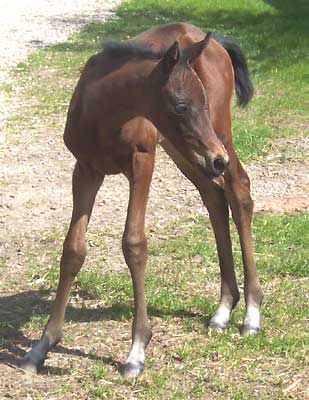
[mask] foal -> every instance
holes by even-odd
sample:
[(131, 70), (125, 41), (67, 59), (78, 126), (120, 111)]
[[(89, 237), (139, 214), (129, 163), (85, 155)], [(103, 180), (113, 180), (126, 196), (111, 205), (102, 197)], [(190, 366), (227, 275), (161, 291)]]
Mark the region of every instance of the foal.
[(213, 39), (194, 26), (186, 23), (160, 26), (147, 31), (125, 43), (109, 43), (104, 46), (104, 50), (89, 59), (82, 73), (70, 103), (64, 135), (65, 144), (77, 159), (73, 175), (73, 209), (71, 223), (64, 243), (60, 269), (60, 279), (51, 315), (40, 340), (24, 357), (22, 366), (35, 372), (42, 366), (49, 350), (61, 340), (64, 317), (70, 289), (76, 275), (80, 271), (86, 255), (85, 235), (96, 195), (106, 174), (124, 173), (130, 183), (130, 195), (125, 230), (123, 236), (123, 252), (133, 280), (135, 313), (132, 330), (132, 346), (123, 370), (126, 375), (136, 376), (143, 370), (146, 347), (151, 337), (151, 329), (147, 314), (144, 290), (144, 280), (147, 255), (147, 243), (144, 231), (146, 205), (153, 171), (156, 145), (162, 136), (161, 145), (183, 173), (196, 186), (209, 213), (216, 239), (221, 275), (221, 297), (219, 305), (209, 324), (213, 328), (222, 329), (227, 326), (231, 311), (240, 298), (235, 276), (229, 229), (229, 205), (239, 233), (244, 265), (246, 311), (242, 330), (243, 334), (255, 334), (260, 328), (259, 307), (263, 297), (254, 263), (251, 236), (252, 203), (249, 180), (238, 159), (232, 144), (231, 121), (231, 101), (235, 85), (239, 103), (246, 104), (252, 96), (252, 88), (245, 60), (240, 48), (229, 39), (220, 36)]

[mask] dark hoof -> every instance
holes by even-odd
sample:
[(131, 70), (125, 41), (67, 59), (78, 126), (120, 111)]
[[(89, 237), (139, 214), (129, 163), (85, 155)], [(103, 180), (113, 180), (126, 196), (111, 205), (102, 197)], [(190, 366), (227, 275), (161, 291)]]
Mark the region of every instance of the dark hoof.
[(32, 373), (37, 374), (38, 372), (43, 366), (45, 360), (44, 358), (42, 359), (38, 354), (34, 353), (33, 354), (31, 350), (30, 351), (26, 353), (24, 357), (22, 359), (20, 365), (21, 368), (27, 371)]
[(260, 330), (258, 327), (252, 327), (244, 325), (243, 325), (240, 330), (241, 336), (245, 336), (244, 337), (248, 336), (252, 336), (258, 334)]
[(140, 362), (134, 363), (130, 362), (125, 364), (124, 364), (121, 370), (121, 374), (126, 377), (130, 378), (134, 378), (141, 374), (143, 372), (144, 368), (144, 363)]

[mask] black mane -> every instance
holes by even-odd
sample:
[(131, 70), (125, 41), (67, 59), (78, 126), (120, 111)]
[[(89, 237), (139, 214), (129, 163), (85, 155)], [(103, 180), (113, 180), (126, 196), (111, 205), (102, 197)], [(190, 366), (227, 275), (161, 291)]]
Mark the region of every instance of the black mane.
[(163, 57), (166, 51), (166, 48), (162, 48), (159, 50), (153, 50), (151, 44), (142, 44), (135, 41), (126, 41), (120, 42), (112, 40), (109, 40), (102, 43), (103, 50), (105, 54), (109, 54), (114, 57), (124, 57), (122, 56), (131, 57), (151, 59), (159, 59)]

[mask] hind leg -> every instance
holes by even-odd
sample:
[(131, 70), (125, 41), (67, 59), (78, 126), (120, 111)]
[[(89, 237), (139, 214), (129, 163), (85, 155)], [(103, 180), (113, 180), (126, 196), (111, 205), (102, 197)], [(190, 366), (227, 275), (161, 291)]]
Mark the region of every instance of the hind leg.
[(259, 281), (253, 255), (253, 248), (251, 228), (253, 212), (253, 202), (250, 193), (250, 182), (248, 176), (237, 159), (233, 166), (232, 164), (230, 171), (225, 175), (225, 193), (231, 208), (234, 221), (238, 231), (242, 253), (244, 269), (244, 293), (246, 306), (241, 334), (245, 335), (256, 334), (260, 328), (260, 313), (259, 309), (263, 299), (263, 293)]
[(239, 300), (239, 293), (235, 276), (229, 225), (229, 213), (228, 204), (225, 198), (223, 189), (210, 180), (206, 178), (202, 175), (185, 160), (166, 139), (161, 144), (166, 152), (173, 160), (181, 171), (196, 187), (199, 191), (204, 204), (208, 210), (215, 236), (219, 261), (221, 278), (221, 292), (219, 305), (214, 315), (209, 322), (209, 326), (216, 329), (223, 329), (227, 326), (231, 312)]
[(63, 247), (63, 251), (60, 266), (60, 278), (54, 303), (52, 309), (51, 315), (39, 342), (25, 355), (22, 361), (22, 367), (36, 373), (38, 369), (43, 366), (48, 351), (60, 341), (62, 337), (62, 328), (64, 320), (65, 311), (71, 287), (77, 274), (81, 268), (86, 255), (86, 249), (85, 236), (93, 205), (97, 192), (103, 181), (103, 176), (99, 176), (87, 166), (77, 162), (73, 174), (73, 209), (71, 222)]
[[(263, 294), (259, 281), (254, 261), (251, 228), (253, 209), (253, 203), (250, 194), (250, 184), (248, 176), (242, 167), (238, 159), (233, 146), (231, 124), (231, 102), (233, 94), (232, 75), (228, 79), (227, 68), (231, 69), (232, 65), (226, 66), (224, 73), (217, 70), (218, 75), (217, 79), (222, 85), (214, 83), (216, 79), (214, 75), (215, 71), (207, 72), (207, 59), (199, 58), (196, 62), (195, 69), (207, 90), (212, 125), (218, 137), (224, 145), (230, 157), (230, 164), (224, 176), (225, 185), (224, 190), (225, 196), (232, 211), (232, 215), (238, 231), (241, 246), (244, 269), (244, 285), (246, 308), (242, 332), (244, 334), (255, 334), (260, 328), (260, 315), (259, 308), (263, 298)], [(234, 74), (247, 74), (244, 64), (237, 73), (234, 70)], [(207, 85), (207, 77), (213, 77), (213, 85)], [(251, 83), (246, 81), (247, 88), (251, 93)], [(243, 76), (243, 79), (248, 80), (248, 77)]]

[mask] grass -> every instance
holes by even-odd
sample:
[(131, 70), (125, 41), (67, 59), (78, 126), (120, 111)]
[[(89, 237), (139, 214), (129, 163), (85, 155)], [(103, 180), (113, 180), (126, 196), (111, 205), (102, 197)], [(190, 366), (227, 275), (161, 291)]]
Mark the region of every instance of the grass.
[(6, 265), (6, 257), (0, 256), (0, 271), (3, 267), (4, 269)]
[[(238, 333), (243, 311), (243, 302), (237, 307), (232, 316), (229, 329), (221, 334), (209, 331), (206, 326), (206, 321), (216, 307), (219, 288), (219, 278), (214, 239), (208, 221), (196, 216), (177, 221), (162, 228), (163, 239), (153, 240), (150, 244), (146, 286), (149, 313), (154, 329), (154, 337), (149, 347), (146, 373), (134, 382), (128, 382), (117, 374), (114, 368), (105, 359), (94, 362), (88, 389), (95, 399), (117, 399), (136, 394), (138, 399), (197, 399), (216, 398), (220, 399), (277, 398), (286, 398), (284, 390), (295, 380), (300, 379), (297, 391), (292, 393), (295, 398), (304, 398), (309, 339), (306, 327), (308, 317), (306, 303), (309, 267), (308, 258), (309, 238), (307, 229), (309, 214), (279, 215), (257, 214), (254, 221), (255, 254), (262, 284), (266, 295), (262, 310), (263, 320), (263, 329), (257, 337), (240, 338)], [(78, 277), (73, 293), (73, 297), (78, 294), (91, 303), (100, 304), (101, 310), (94, 314), (95, 324), (103, 332), (112, 326), (113, 336), (109, 343), (122, 348), (110, 357), (123, 360), (125, 355), (123, 334), (127, 332), (133, 314), (131, 281), (128, 271), (107, 271), (102, 273), (95, 263), (87, 265)], [(53, 255), (54, 247), (60, 245), (63, 233), (42, 234), (49, 259), (58, 260), (58, 253)], [(40, 266), (40, 273), (45, 279), (44, 287), (56, 288), (58, 266), (54, 263), (52, 267), (53, 273), (45, 274), (49, 267)], [(242, 288), (242, 272), (240, 251), (233, 228), (234, 249), (238, 280)], [(83, 308), (78, 311), (69, 310), (66, 320), (76, 322), (87, 319), (87, 310)], [(47, 315), (43, 311), (42, 318), (33, 316), (24, 328), (32, 331), (41, 326)], [(74, 333), (69, 342), (75, 344)], [(108, 327), (104, 327), (104, 320), (109, 321)], [(37, 280), (39, 270), (35, 269), (35, 275)], [(102, 342), (106, 336), (102, 333)], [(103, 323), (99, 321), (103, 316)]]
[(82, 29), (80, 33), (74, 35), (66, 42), (39, 50), (30, 55), (26, 61), (18, 64), (15, 74), (18, 84), (18, 94), (14, 85), (4, 85), (2, 89), (10, 95), (23, 96), (32, 99), (27, 102), (28, 112), (18, 113), (18, 122), (14, 114), (8, 124), (7, 129), (12, 132), (25, 126), (31, 127), (36, 124), (37, 117), (44, 118), (47, 124), (59, 128), (63, 126), (63, 119), (59, 125), (59, 114), (63, 115), (67, 109), (69, 100), (80, 69), (90, 55), (100, 50), (100, 44), (103, 38), (109, 37), (126, 39), (156, 24), (180, 21), (186, 21), (196, 24), (205, 30), (218, 31), (234, 36), (245, 50), (256, 89), (256, 94), (249, 108), (234, 111), (234, 138), (236, 147), (241, 159), (245, 160), (258, 158), (268, 154), (272, 147), (272, 138), (308, 134), (307, 125), (305, 121), (308, 104), (308, 74), (306, 66), (307, 60), (309, 15), (307, 2), (303, 0), (297, 1), (297, 7), (292, 6), (288, 1), (254, 1), (235, 0), (231, 1), (175, 0), (132, 0), (122, 4), (117, 10), (115, 17), (108, 22), (91, 24)]
[[(135, 381), (124, 380), (115, 369), (115, 361), (123, 361), (129, 347), (129, 331), (133, 314), (131, 281), (128, 271), (111, 271), (103, 255), (98, 256), (98, 250), (105, 251), (105, 232), (89, 231), (90, 255), (74, 286), (65, 329), (64, 348), (82, 348), (89, 356), (87, 371), (81, 368), (79, 376), (69, 365), (68, 382), (57, 384), (60, 398), (77, 390), (81, 398), (104, 399), (258, 399), (303, 399), (308, 395), (306, 384), (308, 373), (308, 315), (306, 305), (308, 294), (308, 214), (283, 215), (258, 214), (254, 221), (255, 256), (266, 297), (262, 310), (264, 328), (257, 337), (240, 338), (239, 331), (244, 306), (242, 301), (233, 313), (229, 329), (220, 335), (205, 328), (207, 319), (215, 310), (220, 284), (214, 240), (209, 224), (199, 216), (193, 216), (164, 227), (156, 239), (150, 243), (146, 286), (149, 313), (155, 336), (148, 348), (147, 371)], [(256, 91), (255, 97), (247, 109), (234, 109), (234, 134), (237, 151), (243, 160), (260, 158), (271, 151), (275, 137), (305, 135), (309, 77), (306, 67), (308, 40), (308, 1), (300, 0), (296, 4), (287, 0), (222, 0), (155, 0), (130, 0), (119, 7), (114, 18), (107, 22), (88, 25), (66, 42), (36, 51), (15, 68), (13, 82), (1, 85), (1, 90), (18, 104), (18, 109), (8, 121), (6, 128), (9, 133), (25, 129), (34, 130), (43, 124), (61, 131), (71, 94), (82, 67), (89, 56), (99, 50), (102, 37), (126, 39), (156, 24), (187, 20), (207, 30), (226, 33), (235, 37), (246, 52)], [(26, 248), (29, 271), (28, 279), (37, 297), (30, 291), (24, 295), (7, 296), (8, 307), (3, 308), (5, 319), (0, 325), (3, 344), (10, 342), (14, 333), (14, 346), (33, 334), (37, 338), (49, 314), (50, 291), (56, 288), (61, 247), (65, 231), (43, 232)], [(233, 229), (234, 250), (238, 281), (242, 290), (242, 271), (240, 250)], [(4, 269), (7, 260), (0, 257), (0, 269)]]

